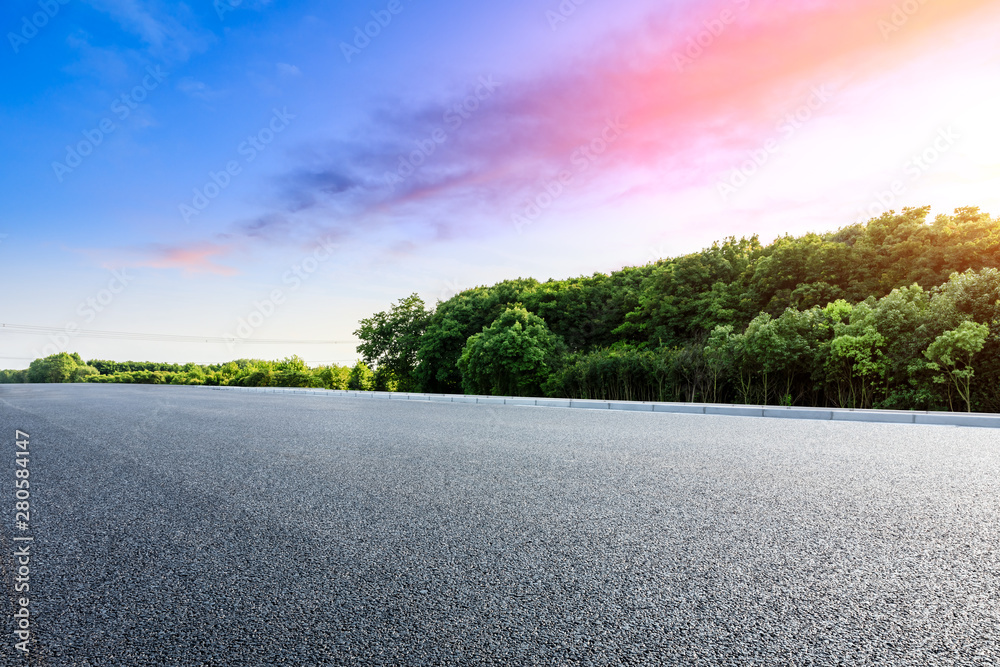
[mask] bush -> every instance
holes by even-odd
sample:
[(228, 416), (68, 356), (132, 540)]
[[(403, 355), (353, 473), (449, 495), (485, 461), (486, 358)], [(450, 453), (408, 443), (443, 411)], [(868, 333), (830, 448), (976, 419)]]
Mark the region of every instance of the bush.
[(546, 380), (561, 364), (565, 351), (565, 346), (561, 339), (550, 332), (544, 320), (518, 305), (507, 309), (488, 327), (469, 338), (458, 363), (463, 382), (463, 388), (467, 394), (539, 395)]

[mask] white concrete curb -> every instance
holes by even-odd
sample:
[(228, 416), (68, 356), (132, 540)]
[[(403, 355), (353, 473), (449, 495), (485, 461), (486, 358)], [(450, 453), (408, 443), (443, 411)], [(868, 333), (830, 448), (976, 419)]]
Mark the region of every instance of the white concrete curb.
[(457, 395), (443, 394), (401, 393), (290, 388), (218, 386), (210, 389), (266, 393), (294, 393), (335, 397), (361, 397), (388, 400), (408, 400), (547, 407), (640, 411), (671, 413), (764, 417), (773, 418), (941, 425), (987, 427), (1000, 428), (1000, 414), (878, 410), (709, 404), (624, 401), (608, 401), (573, 399)]

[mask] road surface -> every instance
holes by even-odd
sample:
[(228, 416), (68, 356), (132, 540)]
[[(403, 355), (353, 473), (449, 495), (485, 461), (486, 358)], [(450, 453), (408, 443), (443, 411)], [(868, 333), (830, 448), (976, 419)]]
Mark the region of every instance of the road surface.
[[(0, 664), (21, 665), (619, 665), (1000, 665), (1000, 435), (994, 429), (782, 420), (240, 393), (197, 387), (105, 385), (0, 385), (0, 506), (5, 626)], [(30, 534), (30, 638), (27, 655), (15, 647), (17, 551)], [(30, 526), (19, 532), (14, 521), (17, 469), (30, 470)], [(16, 454), (15, 428), (29, 435), (30, 457)]]

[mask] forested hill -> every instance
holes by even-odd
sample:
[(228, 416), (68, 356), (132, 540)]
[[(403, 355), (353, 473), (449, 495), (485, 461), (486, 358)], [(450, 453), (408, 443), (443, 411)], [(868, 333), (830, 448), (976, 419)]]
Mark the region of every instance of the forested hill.
[[(379, 370), (380, 385), (434, 392), (541, 394), (593, 397), (838, 405), (933, 409), (1000, 409), (1000, 309), (1000, 221), (971, 207), (929, 220), (930, 207), (892, 213), (830, 233), (781, 238), (764, 247), (754, 238), (728, 239), (702, 251), (604, 275), (543, 282), (522, 278), (464, 291), (428, 310), (415, 294), (361, 323), (359, 352)], [(967, 320), (986, 328), (966, 328), (927, 354), (929, 346)]]
[(687, 401), (1000, 412), (1000, 221), (969, 207), (928, 221), (929, 207), (890, 214), (828, 234), (781, 238), (764, 248), (756, 238), (728, 239), (699, 252), (615, 272), (565, 280), (516, 279), (464, 291), (430, 309), (414, 294), (360, 323), (358, 352), (365, 358), (352, 368), (333, 366), (308, 368), (298, 356), (276, 361), (244, 359), (207, 366), (84, 360), (65, 352), (33, 362), (27, 371), (0, 371), (0, 382), (127, 382), (218, 385), (288, 386), (516, 395), (543, 395), (626, 400)]

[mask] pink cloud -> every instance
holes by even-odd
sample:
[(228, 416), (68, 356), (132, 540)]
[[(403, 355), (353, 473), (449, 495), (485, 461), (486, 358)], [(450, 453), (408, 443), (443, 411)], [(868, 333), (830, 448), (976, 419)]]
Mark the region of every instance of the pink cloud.
[(177, 269), (185, 274), (206, 273), (227, 276), (237, 275), (239, 271), (234, 268), (217, 263), (216, 258), (231, 254), (236, 247), (207, 242), (194, 242), (196, 243), (171, 245), (161, 244), (153, 244), (136, 248), (87, 250), (79, 251), (98, 261), (103, 267), (111, 269), (136, 268)]
[(500, 226), (562, 174), (572, 176), (572, 197), (588, 195), (601, 188), (640, 195), (709, 184), (747, 153), (777, 134), (780, 118), (814, 98), (818, 88), (835, 97), (815, 114), (865, 114), (837, 102), (836, 90), (881, 79), (920, 54), (937, 49), (964, 24), (980, 21), (993, 3), (984, 0), (914, 3), (915, 12), (898, 14), (899, 0), (812, 0), (792, 4), (773, 0), (711, 0), (651, 18), (642, 28), (625, 35), (603, 36), (593, 51), (527, 81), (507, 81), (458, 128), (450, 129), (446, 140), (398, 185), (387, 189), (384, 178), (430, 131), (449, 104), (409, 109), (402, 105), (381, 114), (359, 143), (336, 145), (326, 163), (308, 163), (285, 179), (287, 212), (316, 209), (315, 219), (325, 219), (330, 229), (348, 234), (382, 225), (417, 224), (424, 219), (449, 228), (442, 235), (480, 233), (467, 222), (475, 211)]
[(211, 273), (228, 276), (240, 273), (236, 269), (216, 263), (213, 259), (230, 253), (231, 249), (221, 245), (206, 243), (199, 243), (189, 246), (158, 246), (150, 253), (150, 257), (136, 266), (145, 266), (153, 268), (164, 268), (179, 269), (185, 273)]
[[(816, 88), (826, 85), (831, 93), (839, 87), (885, 75), (921, 51), (941, 47), (941, 38), (962, 21), (979, 21), (978, 12), (991, 4), (982, 0), (923, 4), (911, 15), (897, 13), (895, 0), (844, 0), (795, 4), (757, 1), (747, 3), (718, 1), (700, 4), (679, 30), (675, 19), (652, 22), (645, 36), (615, 45), (610, 56), (568, 76), (556, 76), (543, 81), (523, 100), (525, 116), (548, 119), (545, 131), (509, 140), (498, 156), (516, 171), (517, 159), (531, 154), (536, 164), (559, 164), (583, 142), (597, 140), (604, 118), (622, 118), (628, 129), (598, 166), (601, 171), (642, 168), (664, 169), (689, 173), (702, 171), (707, 180), (718, 167), (731, 165), (731, 154), (757, 147), (775, 132), (778, 119), (808, 100)], [(822, 112), (833, 113), (834, 104)]]
[[(981, 0), (923, 4), (913, 15), (897, 14), (895, 0), (846, 0), (807, 3), (718, 1), (699, 4), (679, 25), (676, 16), (651, 21), (643, 34), (622, 36), (595, 58), (529, 83), (511, 85), (514, 94), (484, 120), (490, 129), (457, 137), (454, 156), (467, 161), (468, 169), (458, 177), (420, 184), (383, 204), (406, 205), (472, 190), (490, 198), (518, 197), (563, 170), (574, 171), (588, 145), (601, 150), (607, 121), (619, 119), (624, 131), (577, 181), (585, 183), (610, 174), (644, 169), (662, 173), (666, 187), (711, 182), (720, 170), (731, 167), (735, 155), (756, 147), (775, 134), (780, 118), (814, 98), (815, 90), (834, 95), (836, 88), (883, 75), (901, 65), (921, 49), (934, 48), (941, 36), (961, 21), (976, 20), (976, 13), (991, 4)], [(820, 112), (833, 114), (835, 103)]]

